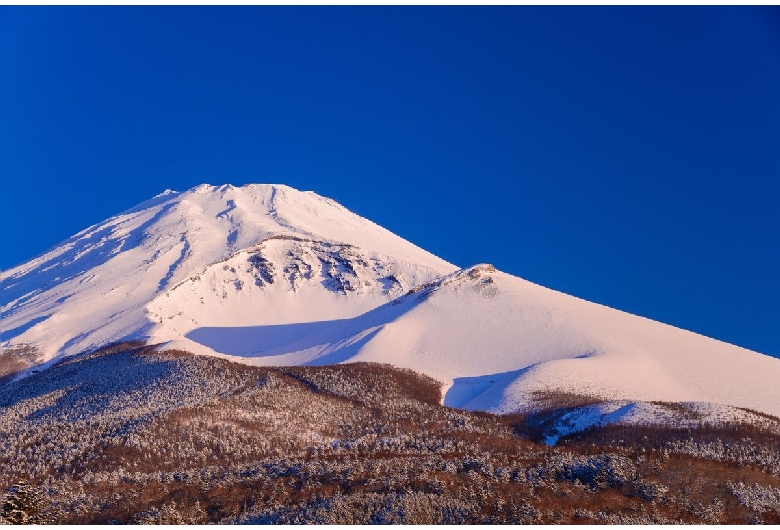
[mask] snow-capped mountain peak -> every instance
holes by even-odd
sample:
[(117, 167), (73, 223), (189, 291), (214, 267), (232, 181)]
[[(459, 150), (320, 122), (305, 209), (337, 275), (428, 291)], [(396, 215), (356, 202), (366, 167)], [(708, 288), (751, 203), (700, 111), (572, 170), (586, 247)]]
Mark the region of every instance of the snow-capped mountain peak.
[(689, 403), (688, 412), (710, 418), (740, 416), (745, 408), (780, 416), (780, 360), (541, 287), (483, 264), (461, 270), (328, 199), (282, 185), (215, 186), (204, 184), (182, 193), (168, 191), (79, 233), (40, 256), (8, 271), (0, 284), (4, 346), (37, 350), (43, 361), (90, 350), (112, 342), (134, 339), (204, 354), (228, 356), (245, 363), (264, 365), (328, 364), (355, 361), (385, 362), (434, 376), (445, 385), (444, 403), (455, 407), (504, 412), (532, 409), (542, 395), (586, 396), (594, 405), (570, 416), (574, 424), (620, 417), (642, 422), (661, 414), (662, 402)]
[[(348, 245), (371, 258), (373, 254), (391, 257), (409, 270), (420, 269), (420, 277), (426, 281), (455, 267), (331, 201), (311, 192), (301, 192), (284, 185), (215, 186), (204, 184), (182, 193), (168, 190), (141, 204), (77, 234), (38, 257), (5, 272), (0, 289), (5, 344), (34, 344), (45, 359), (81, 352), (110, 342), (132, 338), (149, 339), (156, 322), (145, 306), (174, 286), (204, 271), (210, 266), (276, 236), (289, 236), (330, 244)], [(372, 302), (365, 302), (359, 309), (383, 303), (391, 295), (386, 293)], [(415, 286), (415, 273), (402, 281)]]

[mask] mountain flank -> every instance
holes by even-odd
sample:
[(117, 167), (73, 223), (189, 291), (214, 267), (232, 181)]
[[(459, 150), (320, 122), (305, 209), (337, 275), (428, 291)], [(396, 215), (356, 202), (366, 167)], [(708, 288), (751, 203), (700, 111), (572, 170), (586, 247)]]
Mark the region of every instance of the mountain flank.
[[(17, 484), (33, 485), (38, 503), (26, 513), (0, 512), (0, 520), (75, 524), (154, 523), (158, 524), (255, 523), (553, 524), (558, 523), (780, 523), (780, 439), (769, 426), (696, 426), (674, 429), (649, 426), (610, 426), (563, 437), (554, 448), (544, 443), (544, 419), (520, 414), (501, 416), (440, 406), (441, 384), (430, 377), (386, 365), (359, 363), (312, 367), (253, 367), (209, 356), (198, 356), (125, 342), (65, 360), (44, 371), (0, 387), (0, 483), (11, 486), (5, 499), (19, 502)], [(546, 395), (546, 405), (564, 413), (574, 397)]]
[[(314, 366), (360, 362), (388, 364), (430, 376), (443, 385), (443, 405), (502, 414), (538, 412), (541, 395), (585, 395), (590, 402), (562, 419), (557, 436), (596, 425), (650, 423), (676, 425), (698, 423), (761, 422), (760, 415), (780, 416), (780, 360), (558, 292), (499, 271), (488, 263), (459, 269), (325, 197), (281, 185), (213, 186), (204, 184), (182, 193), (169, 191), (73, 236), (37, 258), (7, 271), (0, 283), (3, 357), (0, 376), (10, 380), (43, 369), (71, 356), (126, 341), (223, 358), (253, 366)], [(654, 403), (679, 403), (685, 414)]]
[(0, 523), (198, 523), (613, 524), (780, 523), (780, 360), (558, 292), (499, 271), (487, 262), (460, 269), (326, 198), (280, 185), (200, 186), (183, 193), (168, 191), (77, 234), (34, 259), (5, 272), (0, 283), (0, 488), (7, 489), (0, 505)]

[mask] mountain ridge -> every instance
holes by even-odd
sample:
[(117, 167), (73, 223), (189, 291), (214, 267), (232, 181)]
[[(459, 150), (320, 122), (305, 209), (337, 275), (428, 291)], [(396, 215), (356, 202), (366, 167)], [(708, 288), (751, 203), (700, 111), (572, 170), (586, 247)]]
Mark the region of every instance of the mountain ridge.
[(391, 364), (433, 376), (446, 385), (444, 404), (501, 413), (529, 410), (540, 393), (553, 392), (583, 395), (616, 405), (603, 410), (602, 418), (630, 403), (633, 412), (625, 417), (640, 422), (654, 415), (652, 402), (711, 403), (722, 405), (724, 417), (737, 415), (740, 407), (780, 416), (780, 403), (774, 382), (780, 379), (780, 360), (720, 341), (539, 286), (485, 264), (459, 269), (329, 199), (282, 185), (215, 186), (203, 184), (181, 193), (170, 190), (82, 231), (34, 259), (9, 271), (0, 284), (6, 347), (35, 346), (45, 362), (119, 341), (141, 340), (168, 348), (226, 357), (244, 363), (269, 366), (367, 361)]

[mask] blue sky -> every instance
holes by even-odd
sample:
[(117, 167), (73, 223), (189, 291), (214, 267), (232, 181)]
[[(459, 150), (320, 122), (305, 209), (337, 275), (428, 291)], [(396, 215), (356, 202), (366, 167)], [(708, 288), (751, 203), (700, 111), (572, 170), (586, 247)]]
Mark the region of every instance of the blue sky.
[(776, 8), (597, 7), (403, 8), (0, 7), (0, 196), (2, 200), (0, 268), (23, 262), (72, 234), (169, 188), (184, 190), (200, 183), (278, 182), (326, 195), (449, 261), (464, 266), (484, 262), (543, 285), (779, 357), (780, 243), (780, 11)]

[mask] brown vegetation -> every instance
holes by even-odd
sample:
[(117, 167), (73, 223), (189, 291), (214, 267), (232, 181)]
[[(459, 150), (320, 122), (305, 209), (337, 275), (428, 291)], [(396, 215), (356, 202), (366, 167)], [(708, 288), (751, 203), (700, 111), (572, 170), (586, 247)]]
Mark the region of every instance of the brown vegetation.
[[(67, 360), (43, 372), (0, 388), (0, 486), (8, 487), (24, 476), (48, 496), (59, 523), (353, 523), (717, 523), (776, 522), (780, 507), (780, 439), (762, 430), (684, 429), (614, 426), (565, 437), (556, 448), (537, 443), (529, 437), (528, 416), (496, 416), (441, 407), (440, 384), (424, 375), (383, 365), (361, 363), (319, 367), (258, 368), (180, 352), (157, 352), (138, 343), (125, 343)], [(538, 396), (553, 410), (591, 403), (586, 396)]]
[(35, 347), (28, 345), (15, 345), (13, 346), (0, 348), (0, 386), (12, 380), (12, 379), (40, 361), (40, 357), (39, 353)]

